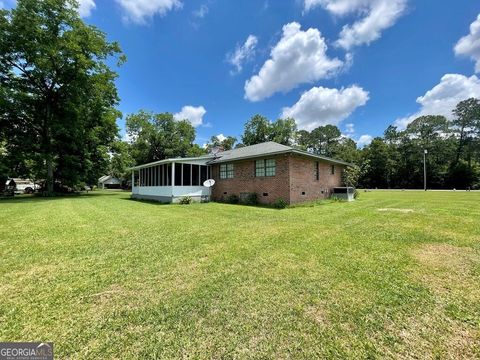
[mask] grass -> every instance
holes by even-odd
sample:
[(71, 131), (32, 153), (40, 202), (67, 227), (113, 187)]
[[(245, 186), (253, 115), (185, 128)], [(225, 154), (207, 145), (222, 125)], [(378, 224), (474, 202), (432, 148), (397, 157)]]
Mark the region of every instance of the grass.
[(0, 201), (0, 340), (5, 341), (54, 341), (57, 358), (91, 359), (130, 358), (409, 358), (480, 358), (480, 193), (448, 192), (382, 192), (361, 193), (361, 198), (353, 203), (327, 202), (281, 210), (221, 204), (161, 205), (130, 200), (127, 193), (92, 193), (84, 196), (44, 199), (30, 197)]

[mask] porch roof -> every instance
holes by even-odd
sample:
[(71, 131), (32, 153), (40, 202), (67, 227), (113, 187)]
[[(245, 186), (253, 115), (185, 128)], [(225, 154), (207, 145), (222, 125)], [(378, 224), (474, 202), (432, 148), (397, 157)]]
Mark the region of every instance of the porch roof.
[(178, 162), (179, 163), (185, 163), (202, 160), (205, 160), (205, 165), (207, 165), (208, 160), (213, 159), (213, 155), (207, 155), (203, 156), (196, 157), (182, 158), (171, 158), (139, 165), (131, 168), (128, 170), (138, 170), (144, 168), (146, 168), (158, 165), (166, 164)]

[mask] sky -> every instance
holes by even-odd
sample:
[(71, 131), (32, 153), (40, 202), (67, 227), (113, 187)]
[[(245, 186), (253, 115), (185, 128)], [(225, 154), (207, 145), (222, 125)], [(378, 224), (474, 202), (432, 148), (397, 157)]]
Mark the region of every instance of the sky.
[[(480, 97), (480, 0), (257, 0), (81, 0), (79, 12), (85, 21), (102, 29), (110, 41), (118, 41), (128, 61), (116, 70), (119, 74), (117, 84), (121, 101), (119, 106), (124, 118), (118, 122), (123, 135), (125, 117), (140, 110), (174, 113), (176, 119), (188, 119), (197, 129), (197, 143), (203, 145), (214, 135), (241, 137), (245, 123), (255, 114), (261, 114), (273, 121), (279, 118), (294, 117), (300, 129), (311, 130), (319, 125), (332, 124), (339, 126), (343, 134), (354, 139), (362, 147), (392, 124), (402, 129), (416, 117), (427, 114), (440, 114), (451, 118), (451, 111), (458, 102), (470, 97)], [(14, 7), (14, 0), (0, 0), (0, 7)]]

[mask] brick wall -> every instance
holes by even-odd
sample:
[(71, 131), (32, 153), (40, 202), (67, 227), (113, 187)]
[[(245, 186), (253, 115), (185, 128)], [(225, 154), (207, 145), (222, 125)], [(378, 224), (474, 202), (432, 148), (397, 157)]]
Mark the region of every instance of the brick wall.
[[(220, 179), (219, 172), (219, 164), (213, 165), (212, 169), (214, 178), (216, 182), (212, 192), (213, 199), (216, 200), (226, 199), (229, 195), (233, 194), (240, 197), (240, 193), (256, 193), (260, 203), (268, 204), (280, 198), (288, 202), (290, 190), (289, 185), (289, 156), (285, 154), (269, 157), (267, 158), (276, 160), (276, 176), (270, 177), (255, 177), (255, 159), (246, 160), (233, 162), (234, 166), (234, 178), (230, 179)], [(264, 197), (264, 193), (269, 194)]]
[(343, 170), (343, 166), (335, 165), (335, 172), (333, 176), (331, 173), (331, 164), (325, 162), (319, 161), (319, 180), (316, 180), (315, 172), (316, 160), (311, 158), (303, 157), (293, 154), (290, 158), (290, 203), (296, 203), (306, 201), (310, 201), (318, 199), (328, 198), (335, 187), (342, 186), (341, 174)]
[[(234, 166), (234, 179), (219, 179), (219, 163), (212, 166), (213, 177), (216, 183), (212, 191), (212, 196), (214, 200), (226, 199), (233, 194), (239, 197), (241, 193), (256, 193), (260, 203), (268, 204), (280, 198), (290, 203), (295, 203), (314, 200), (328, 197), (332, 191), (332, 187), (341, 186), (341, 178), (342, 166), (335, 165), (335, 174), (331, 175), (331, 164), (319, 161), (319, 181), (315, 176), (315, 159), (289, 154), (267, 157), (276, 159), (276, 177), (255, 177), (255, 159), (238, 161), (233, 162)], [(269, 194), (264, 197), (264, 193)]]

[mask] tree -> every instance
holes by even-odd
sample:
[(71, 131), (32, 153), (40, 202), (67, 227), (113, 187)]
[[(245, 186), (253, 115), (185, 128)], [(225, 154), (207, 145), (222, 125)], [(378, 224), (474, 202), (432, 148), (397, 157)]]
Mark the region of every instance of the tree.
[(210, 140), (210, 143), (207, 144), (207, 152), (216, 147), (219, 147), (226, 151), (229, 150), (233, 149), (235, 144), (237, 141), (236, 137), (228, 136), (221, 139), (217, 136), (212, 136)]
[(472, 157), (474, 151), (473, 147), (476, 142), (478, 145), (478, 138), (480, 134), (480, 99), (470, 98), (459, 103), (453, 111), (455, 118), (452, 122), (456, 134), (458, 138), (458, 145), (456, 155), (456, 163), (458, 163), (461, 157), (464, 155), (470, 167), (471, 163)]
[(245, 125), (244, 132), (242, 136), (242, 141), (245, 146), (253, 145), (269, 141), (274, 141), (284, 145), (291, 145), (295, 142), (297, 127), (294, 119), (290, 118), (284, 119), (279, 119), (275, 122), (271, 122), (265, 117), (257, 114), (250, 119)]
[(196, 137), (195, 130), (189, 121), (185, 120), (179, 121), (174, 120), (173, 114), (167, 113), (163, 113), (157, 114), (141, 111), (136, 114), (129, 115), (126, 120), (126, 130), (128, 135), (132, 142), (131, 148), (133, 158), (137, 164), (147, 163), (168, 158), (198, 156), (206, 152), (197, 145), (193, 143)]
[(124, 179), (126, 180), (130, 178), (131, 172), (129, 169), (135, 165), (135, 163), (131, 153), (131, 145), (125, 141), (117, 140), (112, 143), (111, 148), (112, 151), (111, 154), (109, 170), (109, 174), (120, 179)]
[(109, 43), (104, 33), (92, 26), (86, 25), (80, 18), (77, 11), (78, 3), (73, 0), (19, 0), (13, 10), (0, 12), (0, 104), (2, 108), (0, 123), (7, 141), (6, 152), (13, 162), (24, 168), (17, 175), (30, 175), (46, 179), (48, 193), (52, 192), (55, 179), (71, 186), (79, 181), (92, 180), (100, 171), (99, 166), (105, 166), (104, 158), (110, 144), (118, 132), (115, 120), (120, 115), (113, 108), (119, 102), (114, 81), (117, 76), (106, 64), (110, 57), (119, 55), (119, 64), (125, 60), (117, 43)]
[(271, 137), (271, 126), (269, 120), (265, 117), (257, 114), (250, 119), (245, 125), (244, 129), (244, 133), (242, 136), (242, 143), (246, 146), (254, 145), (268, 141), (270, 141)]
[(309, 149), (313, 150), (315, 153), (329, 157), (334, 157), (334, 148), (338, 143), (341, 137), (341, 133), (337, 126), (331, 125), (326, 125), (318, 127), (311, 131), (310, 136), (310, 143), (308, 146)]
[(270, 125), (271, 129), (271, 133), (269, 139), (270, 140), (285, 145), (291, 145), (294, 143), (296, 136), (297, 128), (295, 120), (292, 118), (288, 118), (286, 119), (279, 119), (275, 122)]

